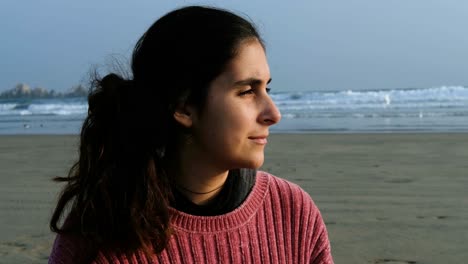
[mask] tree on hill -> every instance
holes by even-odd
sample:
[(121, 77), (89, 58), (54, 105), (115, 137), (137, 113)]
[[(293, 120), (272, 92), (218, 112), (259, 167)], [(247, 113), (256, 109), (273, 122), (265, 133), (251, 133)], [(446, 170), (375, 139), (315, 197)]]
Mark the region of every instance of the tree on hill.
[(60, 98), (67, 97), (65, 98), (76, 97), (86, 97), (88, 93), (86, 89), (81, 85), (74, 86), (70, 91), (63, 93), (57, 92), (53, 90), (48, 90), (42, 87), (38, 87), (31, 89), (29, 85), (20, 83), (13, 88), (4, 92), (0, 93), (0, 99), (22, 99), (45, 98)]
[(88, 92), (82, 85), (79, 85), (72, 87), (72, 89), (68, 92), (64, 95), (67, 97), (86, 97), (88, 93)]
[(26, 84), (19, 83), (21, 84), (17, 84), (15, 87), (0, 94), (0, 97), (3, 98), (9, 99), (10, 98), (19, 98), (30, 97), (31, 95), (31, 91), (30, 87)]

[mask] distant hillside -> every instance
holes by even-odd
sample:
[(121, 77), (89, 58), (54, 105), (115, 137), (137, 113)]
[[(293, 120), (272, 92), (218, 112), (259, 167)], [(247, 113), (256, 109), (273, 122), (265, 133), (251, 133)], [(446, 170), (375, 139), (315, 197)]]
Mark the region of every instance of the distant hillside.
[(70, 91), (64, 92), (57, 92), (53, 90), (48, 90), (44, 88), (37, 87), (32, 89), (26, 84), (20, 83), (13, 88), (4, 92), (0, 93), (0, 99), (24, 99), (28, 98), (32, 99), (39, 98), (60, 98), (83, 97), (87, 97), (88, 91), (84, 87), (80, 85), (73, 87)]

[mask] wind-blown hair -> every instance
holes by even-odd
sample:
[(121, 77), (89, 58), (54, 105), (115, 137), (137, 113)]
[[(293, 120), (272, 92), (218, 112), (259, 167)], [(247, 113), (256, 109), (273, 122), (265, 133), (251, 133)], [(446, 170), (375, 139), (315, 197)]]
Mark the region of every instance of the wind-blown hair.
[(78, 234), (96, 248), (118, 250), (125, 252), (141, 249), (148, 254), (162, 251), (166, 246), (171, 234), (169, 221), (170, 217), (168, 208), (171, 197), (171, 179), (166, 170), (177, 151), (177, 143), (181, 135), (187, 132), (172, 118), (176, 107), (181, 104), (190, 104), (201, 110), (204, 106), (210, 84), (225, 68), (227, 64), (236, 54), (238, 48), (243, 41), (255, 39), (263, 43), (252, 23), (241, 17), (225, 10), (207, 7), (191, 6), (172, 11), (156, 21), (138, 41), (132, 56), (132, 79), (125, 79), (114, 73), (94, 80), (88, 97), (89, 109), (81, 131), (78, 161), (72, 166), (67, 177), (59, 177), (54, 180), (67, 182), (50, 221), (51, 230), (61, 234)]

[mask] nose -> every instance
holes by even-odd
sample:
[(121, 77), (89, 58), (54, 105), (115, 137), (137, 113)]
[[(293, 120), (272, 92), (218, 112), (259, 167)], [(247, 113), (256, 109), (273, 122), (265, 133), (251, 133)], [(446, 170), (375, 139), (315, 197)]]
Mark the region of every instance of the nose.
[(263, 124), (270, 126), (275, 124), (279, 122), (281, 119), (281, 114), (279, 110), (272, 99), (268, 94), (265, 98), (264, 104), (264, 108), (260, 116), (259, 115), (260, 120), (259, 121)]

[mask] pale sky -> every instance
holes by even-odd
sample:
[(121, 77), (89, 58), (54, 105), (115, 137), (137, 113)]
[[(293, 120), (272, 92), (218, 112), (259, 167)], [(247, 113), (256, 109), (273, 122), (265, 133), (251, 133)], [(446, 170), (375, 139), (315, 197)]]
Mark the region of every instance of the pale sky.
[(215, 5), (248, 15), (257, 25), (267, 44), (267, 53), (273, 78), (272, 87), (274, 91), (387, 89), (436, 87), (443, 85), (468, 85), (468, 1), (442, 0), (328, 0), (278, 1), (266, 0), (206, 1), (142, 0), (135, 1), (113, 0), (85, 0), (75, 1), (53, 0), (1, 0), (0, 5), (0, 92), (11, 88), (20, 82), (61, 91), (66, 90), (86, 79), (86, 75), (93, 65), (105, 65), (113, 54), (129, 56), (137, 39), (160, 16), (177, 7), (193, 4)]

